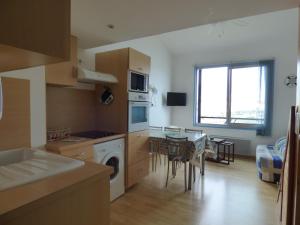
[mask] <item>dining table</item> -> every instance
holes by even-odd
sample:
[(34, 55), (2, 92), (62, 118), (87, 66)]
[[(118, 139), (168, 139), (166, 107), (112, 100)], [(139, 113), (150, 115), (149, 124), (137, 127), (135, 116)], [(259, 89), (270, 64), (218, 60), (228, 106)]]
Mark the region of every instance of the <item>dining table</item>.
[[(187, 150), (190, 150), (192, 154), (189, 155), (193, 155), (193, 152), (196, 151), (201, 155), (201, 174), (204, 175), (205, 165), (205, 148), (202, 147), (206, 145), (202, 142), (206, 142), (207, 136), (205, 133), (201, 132), (186, 132), (183, 130), (179, 132), (166, 131), (158, 130), (151, 130), (150, 128), (149, 133), (149, 140), (152, 141), (161, 141), (159, 142), (166, 140), (166, 136), (177, 138), (187, 138), (187, 141), (194, 147)], [(190, 161), (189, 160), (188, 181), (188, 190), (191, 190), (192, 182), (193, 165), (192, 165)], [(198, 149), (201, 148), (203, 149)]]

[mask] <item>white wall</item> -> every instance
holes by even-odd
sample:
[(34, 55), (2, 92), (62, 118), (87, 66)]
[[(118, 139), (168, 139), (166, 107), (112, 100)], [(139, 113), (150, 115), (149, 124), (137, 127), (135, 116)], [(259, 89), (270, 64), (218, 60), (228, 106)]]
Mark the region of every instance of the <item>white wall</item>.
[(178, 91), (187, 92), (188, 96), (188, 102), (187, 107), (174, 107), (171, 114), (171, 118), (172, 124), (184, 127), (193, 127), (193, 89), (194, 65), (206, 65), (226, 63), (233, 61), (251, 61), (265, 59), (275, 58), (275, 73), (274, 96), (272, 137), (260, 137), (256, 136), (255, 131), (231, 129), (209, 128), (203, 128), (209, 134), (243, 138), (251, 140), (251, 152), (241, 152), (242, 154), (255, 155), (255, 148), (257, 144), (271, 144), (280, 136), (286, 135), (289, 115), (289, 110), (291, 105), (295, 105), (296, 92), (296, 88), (289, 88), (284, 85), (285, 76), (292, 74), (296, 74), (297, 68), (297, 43), (298, 39), (297, 30), (297, 25), (295, 20), (295, 24), (289, 28), (290, 32), (274, 37), (255, 43), (246, 43), (232, 47), (216, 48), (212, 48), (208, 51), (201, 51), (188, 54), (178, 55), (173, 56), (173, 68), (172, 91)]
[(109, 45), (90, 49), (86, 50), (79, 50), (79, 57), (83, 62), (83, 66), (84, 66), (90, 69), (95, 69), (95, 53), (107, 51), (122, 48), (131, 47), (151, 57), (151, 64), (150, 85), (154, 86), (158, 89), (158, 93), (155, 98), (156, 104), (150, 108), (150, 124), (160, 126), (168, 125), (170, 122), (170, 108), (165, 106), (165, 98), (166, 92), (171, 89), (171, 58), (169, 52), (159, 39), (155, 36), (151, 37), (143, 38)]
[(12, 71), (0, 73), (0, 77), (10, 77), (15, 78), (26, 79), (30, 81), (30, 100), (31, 122), (31, 147), (38, 147), (42, 146), (46, 144), (46, 105), (45, 101), (46, 97), (45, 86), (45, 73), (44, 66), (39, 66), (41, 67), (37, 67), (26, 69)]

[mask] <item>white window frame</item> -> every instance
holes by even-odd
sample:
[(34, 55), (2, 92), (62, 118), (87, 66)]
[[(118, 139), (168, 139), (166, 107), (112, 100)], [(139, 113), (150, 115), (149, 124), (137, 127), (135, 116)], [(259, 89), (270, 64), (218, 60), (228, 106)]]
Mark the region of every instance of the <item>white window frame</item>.
[[(265, 108), (264, 124), (235, 123), (231, 123), (232, 118), (231, 117), (231, 97), (232, 81), (232, 77), (231, 73), (232, 69), (241, 68), (254, 67), (261, 66), (259, 62), (251, 62), (249, 63), (244, 63), (226, 64), (222, 64), (210, 66), (195, 66), (195, 89), (194, 96), (195, 100), (194, 111), (194, 126), (211, 127), (229, 128), (238, 129), (256, 129), (260, 127), (264, 127), (266, 122), (266, 111), (270, 111)], [(226, 117), (201, 117), (200, 112), (201, 114), (201, 70), (204, 69), (215, 68), (219, 67), (228, 67), (227, 82), (227, 113)], [(201, 123), (201, 118), (211, 118), (226, 119), (226, 124), (221, 124)], [(272, 90), (268, 90), (266, 85), (265, 93), (266, 99)], [(256, 119), (254, 118), (241, 118), (244, 119)], [(272, 108), (272, 105), (267, 106)]]

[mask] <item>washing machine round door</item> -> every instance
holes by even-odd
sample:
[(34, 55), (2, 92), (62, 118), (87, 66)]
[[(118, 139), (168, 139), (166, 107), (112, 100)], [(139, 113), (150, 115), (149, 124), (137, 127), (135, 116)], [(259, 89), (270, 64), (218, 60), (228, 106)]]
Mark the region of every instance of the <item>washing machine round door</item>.
[(112, 181), (117, 178), (120, 172), (120, 159), (121, 155), (115, 152), (112, 152), (105, 156), (101, 163), (101, 164), (109, 166), (113, 168), (113, 172), (110, 176), (110, 181)]

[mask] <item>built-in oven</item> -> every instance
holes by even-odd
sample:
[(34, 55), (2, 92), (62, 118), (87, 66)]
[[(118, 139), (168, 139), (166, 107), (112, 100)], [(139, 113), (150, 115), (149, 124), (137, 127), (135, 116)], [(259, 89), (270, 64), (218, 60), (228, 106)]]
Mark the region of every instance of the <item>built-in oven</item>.
[(139, 93), (129, 92), (128, 111), (128, 132), (134, 132), (148, 129), (149, 127), (149, 109), (150, 107), (148, 94), (143, 93)]
[(138, 92), (142, 92), (146, 93), (148, 92), (149, 80), (149, 75), (136, 72), (132, 71), (129, 70), (128, 75), (128, 91)]

